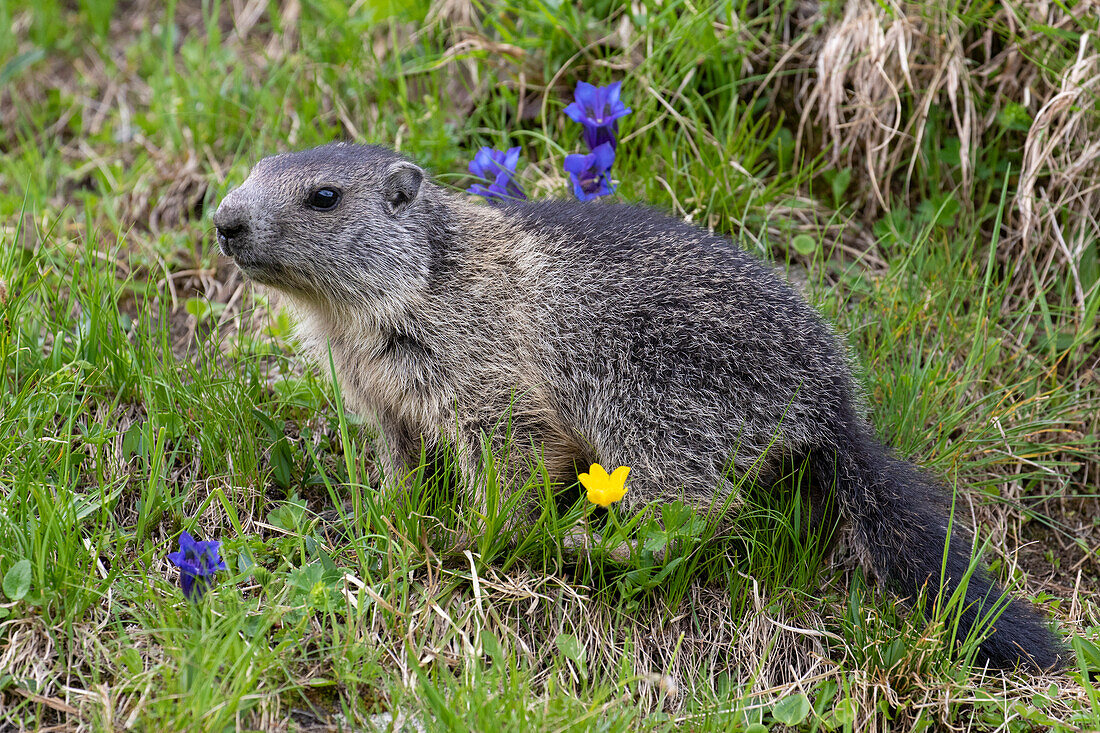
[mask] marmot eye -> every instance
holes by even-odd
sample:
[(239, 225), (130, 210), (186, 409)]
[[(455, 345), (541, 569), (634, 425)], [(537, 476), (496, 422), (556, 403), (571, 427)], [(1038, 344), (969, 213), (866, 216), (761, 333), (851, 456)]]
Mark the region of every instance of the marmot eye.
[(341, 195), (340, 190), (324, 187), (316, 190), (310, 194), (308, 201), (308, 205), (315, 210), (329, 210), (336, 206), (340, 199)]

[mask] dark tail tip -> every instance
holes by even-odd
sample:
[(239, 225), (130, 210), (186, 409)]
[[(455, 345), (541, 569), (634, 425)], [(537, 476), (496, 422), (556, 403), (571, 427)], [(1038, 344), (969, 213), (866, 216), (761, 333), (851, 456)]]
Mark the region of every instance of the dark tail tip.
[(876, 575), (901, 593), (914, 595), (930, 583), (934, 589), (942, 576), (944, 597), (950, 597), (968, 575), (956, 637), (963, 641), (975, 631), (988, 634), (979, 644), (976, 663), (999, 669), (1011, 669), (1018, 666), (1034, 671), (1054, 670), (1065, 665), (1071, 655), (1036, 612), (1016, 599), (1002, 599), (1004, 593), (989, 575), (980, 568), (972, 572), (968, 543), (954, 535), (948, 543), (948, 506), (939, 487), (915, 467), (894, 457), (865, 430), (856, 428), (840, 440), (834, 450), (817, 449), (810, 454), (812, 471), (819, 482), (835, 482), (838, 503), (852, 526), (855, 542), (863, 551)]
[[(991, 630), (980, 643), (976, 659), (976, 664), (998, 669), (1011, 669), (1018, 667), (1034, 672), (1050, 672), (1065, 667), (1071, 656), (1070, 651), (1055, 635), (1040, 616), (1031, 608), (1017, 599), (1009, 599), (1003, 610), (991, 624), (982, 626)], [(961, 613), (958, 636), (964, 639), (976, 625), (982, 624), (981, 612), (970, 606)], [(979, 585), (989, 589), (991, 600), (1001, 594), (999, 589), (983, 572)], [(968, 588), (967, 597), (971, 595)]]

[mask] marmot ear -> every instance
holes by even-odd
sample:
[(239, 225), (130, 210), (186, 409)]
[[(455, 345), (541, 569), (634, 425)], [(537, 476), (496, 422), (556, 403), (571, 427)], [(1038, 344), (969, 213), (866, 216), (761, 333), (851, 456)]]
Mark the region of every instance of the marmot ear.
[(382, 191), (385, 204), (390, 214), (396, 216), (406, 209), (415, 199), (419, 193), (424, 176), (424, 171), (414, 164), (407, 162), (398, 162), (390, 166), (386, 173)]

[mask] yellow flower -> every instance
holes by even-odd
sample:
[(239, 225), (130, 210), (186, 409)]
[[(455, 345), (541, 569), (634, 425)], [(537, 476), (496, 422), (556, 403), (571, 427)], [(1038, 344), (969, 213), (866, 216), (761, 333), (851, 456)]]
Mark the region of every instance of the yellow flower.
[(591, 465), (589, 473), (581, 473), (578, 477), (579, 481), (587, 490), (587, 497), (589, 501), (606, 508), (612, 503), (620, 501), (625, 494), (625, 483), (631, 468), (624, 466), (617, 467), (610, 476), (598, 462)]

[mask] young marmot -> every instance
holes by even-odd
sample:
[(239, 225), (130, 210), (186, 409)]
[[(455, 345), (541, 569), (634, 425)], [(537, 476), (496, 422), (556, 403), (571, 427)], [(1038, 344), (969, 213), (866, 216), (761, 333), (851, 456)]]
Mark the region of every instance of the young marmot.
[[(416, 164), (383, 147), (334, 144), (262, 159), (242, 186), (225, 196), (214, 217), (219, 245), (250, 278), (288, 294), (300, 318), (300, 342), (326, 372), (331, 354), (341, 389), (352, 409), (375, 418), (391, 479), (419, 461), (422, 447), (456, 446), (467, 492), (477, 494), (483, 440), (496, 447), (510, 434), (508, 476), (520, 473), (537, 450), (552, 476), (568, 485), (591, 462), (632, 467), (626, 509), (680, 498), (707, 508), (729, 496), (731, 472), (766, 477), (782, 458), (808, 459), (813, 478), (835, 492), (861, 554), (874, 573), (907, 595), (939, 580), (943, 566), (949, 594), (969, 568), (968, 542), (948, 538), (948, 509), (936, 483), (883, 447), (856, 408), (857, 393), (844, 351), (817, 312), (766, 266), (723, 238), (645, 208), (556, 201), (483, 205), (434, 185)], [(980, 647), (984, 662), (998, 667), (1054, 668), (1065, 652), (1032, 609), (1013, 599)], [(978, 571), (969, 580), (958, 635), (965, 636), (1002, 593), (985, 572)]]

